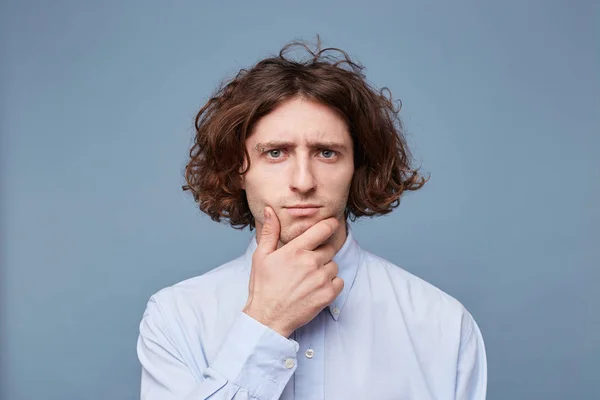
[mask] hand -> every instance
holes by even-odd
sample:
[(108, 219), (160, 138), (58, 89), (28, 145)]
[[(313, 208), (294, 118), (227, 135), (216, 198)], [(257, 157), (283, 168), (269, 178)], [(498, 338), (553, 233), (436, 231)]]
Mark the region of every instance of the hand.
[(265, 207), (265, 220), (258, 245), (252, 258), (252, 267), (249, 286), (249, 297), (243, 312), (287, 338), (298, 328), (304, 325), (317, 316), (320, 311), (333, 302), (345, 286), (343, 280), (337, 276), (339, 266), (332, 260), (337, 250), (330, 244), (324, 244), (339, 228), (339, 222), (333, 217), (320, 221), (302, 234), (278, 249), (280, 226), (278, 218), (270, 208)]

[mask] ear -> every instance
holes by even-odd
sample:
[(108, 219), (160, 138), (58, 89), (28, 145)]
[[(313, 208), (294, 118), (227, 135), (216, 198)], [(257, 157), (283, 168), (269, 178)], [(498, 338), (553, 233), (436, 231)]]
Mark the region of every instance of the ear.
[(244, 156), (244, 159), (241, 166), (238, 171), (239, 175), (238, 178), (238, 182), (239, 186), (242, 190), (246, 190), (245, 179), (246, 173), (242, 174), (242, 171), (247, 168), (247, 161)]
[(245, 174), (241, 174), (241, 173), (245, 167), (245, 162), (244, 164), (238, 171), (237, 183), (239, 187), (243, 190), (247, 189), (246, 188), (245, 183)]

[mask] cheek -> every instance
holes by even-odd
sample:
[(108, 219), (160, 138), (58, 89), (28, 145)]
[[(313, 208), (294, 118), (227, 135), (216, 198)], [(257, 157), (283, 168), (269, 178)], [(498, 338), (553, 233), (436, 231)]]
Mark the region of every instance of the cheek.
[(348, 190), (350, 186), (352, 179), (354, 171), (353, 167), (349, 167), (345, 168), (341, 168), (336, 170), (328, 170), (323, 172), (323, 187), (327, 190), (331, 192), (344, 192)]
[(275, 191), (280, 186), (279, 181), (281, 178), (281, 174), (276, 174), (276, 175), (260, 173), (262, 171), (253, 171), (252, 173), (248, 173), (245, 178), (245, 185), (246, 195), (249, 201), (264, 203), (266, 204), (272, 198)]

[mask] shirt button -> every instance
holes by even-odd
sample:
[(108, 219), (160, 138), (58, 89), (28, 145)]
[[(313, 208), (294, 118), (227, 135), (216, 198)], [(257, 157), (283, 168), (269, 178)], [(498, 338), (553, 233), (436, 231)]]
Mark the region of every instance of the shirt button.
[(338, 315), (340, 312), (340, 310), (336, 307), (333, 309), (333, 313), (336, 315)]
[(309, 349), (306, 350), (305, 355), (306, 357), (310, 359), (313, 358), (315, 353), (314, 350), (309, 348)]
[(295, 363), (293, 359), (289, 358), (285, 360), (285, 364), (284, 364), (287, 369), (290, 369), (294, 367)]

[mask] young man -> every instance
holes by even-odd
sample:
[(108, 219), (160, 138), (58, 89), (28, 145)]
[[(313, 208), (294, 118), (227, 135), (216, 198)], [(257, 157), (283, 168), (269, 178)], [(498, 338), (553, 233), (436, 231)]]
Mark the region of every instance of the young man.
[[(142, 368), (141, 399), (297, 399), (378, 399), (484, 399), (486, 395), (487, 369), (483, 339), (475, 321), (458, 301), (401, 268), (362, 249), (355, 240), (347, 220), (390, 213), (406, 190), (418, 190), (427, 181), (410, 165), (411, 159), (393, 101), (367, 84), (359, 66), (339, 49), (312, 50), (300, 43), (291, 43), (277, 55), (241, 72), (218, 91), (197, 114), (195, 142), (186, 171), (187, 186), (203, 211), (216, 221), (227, 220), (235, 228), (257, 229), (244, 255), (204, 274), (161, 290), (150, 298), (141, 323), (137, 349)], [(292, 60), (287, 52), (299, 45), (311, 54), (308, 60)], [(335, 50), (342, 56), (337, 58), (329, 54)]]

